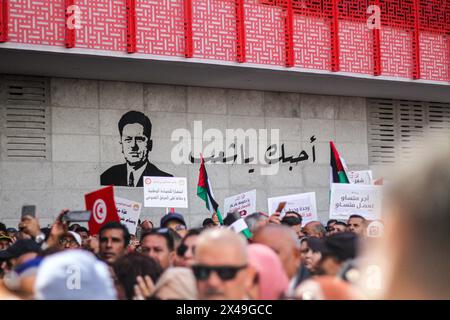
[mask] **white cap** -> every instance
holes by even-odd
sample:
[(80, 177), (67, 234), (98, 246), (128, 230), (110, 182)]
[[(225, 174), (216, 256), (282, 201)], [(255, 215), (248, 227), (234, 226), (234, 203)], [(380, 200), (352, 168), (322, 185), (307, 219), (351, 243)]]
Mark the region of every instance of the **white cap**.
[(67, 250), (45, 257), (38, 270), (35, 286), (35, 298), (43, 300), (113, 300), (117, 299), (117, 293), (115, 289), (112, 277), (107, 265), (103, 262), (99, 260), (90, 252), (80, 249), (74, 249), (72, 250)]
[(69, 234), (75, 239), (79, 246), (83, 245), (82, 244), (82, 241), (81, 236), (77, 233), (73, 231), (67, 231), (67, 234)]

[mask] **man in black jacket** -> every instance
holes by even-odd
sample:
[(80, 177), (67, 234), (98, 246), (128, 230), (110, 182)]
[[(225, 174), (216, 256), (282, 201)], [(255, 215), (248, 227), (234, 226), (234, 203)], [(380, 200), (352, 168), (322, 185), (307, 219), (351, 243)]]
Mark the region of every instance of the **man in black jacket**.
[(119, 121), (118, 126), (120, 137), (120, 143), (122, 147), (122, 152), (126, 162), (122, 164), (115, 165), (104, 172), (101, 176), (101, 185), (109, 185), (135, 187), (143, 187), (143, 176), (167, 176), (171, 177), (172, 175), (159, 169), (148, 160), (148, 156), (153, 146), (151, 138), (151, 133), (152, 125), (149, 118), (141, 112), (135, 111), (129, 111), (123, 115)]

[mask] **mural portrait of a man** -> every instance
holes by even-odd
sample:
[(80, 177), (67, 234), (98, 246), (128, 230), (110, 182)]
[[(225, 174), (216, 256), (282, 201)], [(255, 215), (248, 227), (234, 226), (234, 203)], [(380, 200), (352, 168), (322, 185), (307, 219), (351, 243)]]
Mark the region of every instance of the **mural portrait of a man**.
[(115, 165), (103, 172), (100, 177), (101, 185), (109, 185), (135, 187), (143, 187), (143, 176), (173, 176), (159, 169), (148, 160), (149, 153), (152, 151), (153, 143), (151, 136), (152, 125), (150, 120), (146, 115), (141, 112), (135, 111), (129, 111), (122, 116), (118, 123), (118, 127), (120, 135), (120, 142), (123, 154), (126, 162), (122, 164)]

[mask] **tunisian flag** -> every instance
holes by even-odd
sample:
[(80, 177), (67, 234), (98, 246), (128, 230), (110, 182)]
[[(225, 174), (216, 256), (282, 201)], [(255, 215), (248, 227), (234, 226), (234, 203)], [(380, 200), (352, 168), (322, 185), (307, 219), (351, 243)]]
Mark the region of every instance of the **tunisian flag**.
[(120, 222), (115, 203), (114, 197), (113, 186), (109, 186), (87, 194), (85, 196), (86, 211), (87, 210), (91, 211), (91, 217), (89, 223), (89, 233), (92, 235), (98, 234), (101, 227), (105, 224), (109, 222), (114, 221)]

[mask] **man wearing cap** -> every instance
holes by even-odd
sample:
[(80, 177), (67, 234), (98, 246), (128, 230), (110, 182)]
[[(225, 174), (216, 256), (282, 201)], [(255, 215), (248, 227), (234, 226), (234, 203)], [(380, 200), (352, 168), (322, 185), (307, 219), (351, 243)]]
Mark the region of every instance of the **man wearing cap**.
[(16, 242), (7, 249), (0, 251), (0, 259), (2, 262), (1, 268), (5, 271), (4, 282), (8, 289), (21, 292), (24, 294), (28, 295), (32, 294), (35, 274), (40, 263), (41, 259), (38, 255), (41, 251), (40, 245), (30, 239), (21, 239)]
[(24, 263), (36, 257), (41, 251), (40, 246), (34, 241), (30, 239), (22, 239), (24, 240), (19, 240), (15, 242), (15, 243), (5, 250), (0, 251), (0, 260), (6, 261), (7, 260), (11, 262), (12, 267), (15, 267)]
[(176, 232), (182, 237), (187, 233), (187, 227), (184, 218), (181, 214), (174, 212), (172, 212), (165, 215), (161, 218), (160, 225), (161, 228), (167, 228), (171, 229)]
[(66, 250), (46, 257), (41, 264), (38, 271), (35, 286), (36, 294), (35, 299), (64, 300), (113, 300), (117, 299), (117, 293), (108, 266), (103, 262), (99, 260), (90, 252), (83, 250)]
[(60, 241), (60, 245), (65, 249), (76, 249), (80, 248), (82, 244), (82, 240), (80, 235), (77, 233), (73, 231), (67, 231), (63, 236)]

